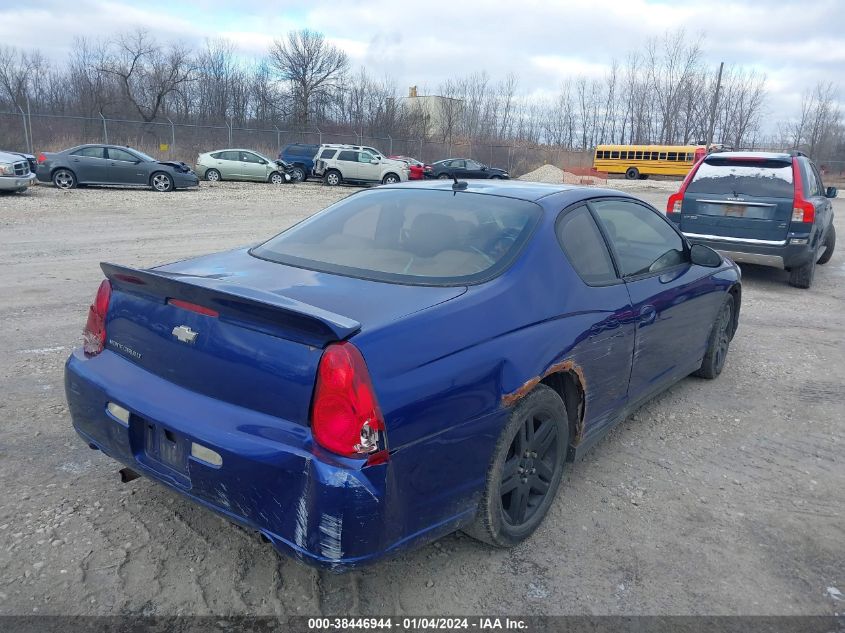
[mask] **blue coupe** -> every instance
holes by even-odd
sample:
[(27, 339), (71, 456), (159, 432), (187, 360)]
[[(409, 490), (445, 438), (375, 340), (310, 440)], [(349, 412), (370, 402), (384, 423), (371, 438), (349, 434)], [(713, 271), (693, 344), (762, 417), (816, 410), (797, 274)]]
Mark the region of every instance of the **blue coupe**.
[(460, 529), (494, 546), (509, 547), (527, 538), (539, 525), (554, 499), (565, 468), (638, 406), (690, 374), (714, 379), (721, 371), (738, 321), (741, 293), (739, 268), (704, 245), (691, 246), (671, 222), (640, 199), (612, 190), (498, 181), (433, 181), (380, 187), (356, 193), (261, 244), (143, 270), (103, 263), (104, 277), (88, 315), (83, 344), (66, 362), (65, 387), (74, 426), (85, 442), (125, 465), (124, 476), (145, 475), (263, 535), (272, 545), (309, 563), (339, 569), (362, 564)]

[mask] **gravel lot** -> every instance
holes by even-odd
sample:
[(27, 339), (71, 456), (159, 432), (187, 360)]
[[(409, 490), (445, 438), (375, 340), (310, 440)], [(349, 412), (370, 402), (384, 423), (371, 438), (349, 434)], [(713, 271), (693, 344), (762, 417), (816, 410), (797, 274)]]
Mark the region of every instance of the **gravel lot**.
[[(59, 191), (41, 185), (21, 196), (0, 198), (2, 319), (0, 473), (0, 614), (103, 614), (107, 613), (180, 614), (396, 613), (401, 614), (830, 614), (845, 610), (845, 539), (845, 241), (827, 266), (819, 267), (812, 291), (789, 288), (784, 272), (745, 266), (741, 325), (722, 376), (715, 381), (688, 378), (621, 424), (570, 472), (545, 523), (532, 539), (511, 551), (492, 550), (460, 534), (366, 570), (340, 576), (320, 573), (280, 557), (250, 534), (145, 479), (120, 485), (117, 464), (86, 447), (72, 431), (62, 389), (63, 361), (79, 340), (87, 309), (101, 277), (100, 260), (146, 266), (259, 241), (351, 192), (309, 184), (278, 187), (258, 184), (203, 184), (199, 190), (169, 194), (119, 189)], [(675, 183), (614, 181), (661, 208)], [(838, 233), (845, 237), (845, 200), (836, 200)]]

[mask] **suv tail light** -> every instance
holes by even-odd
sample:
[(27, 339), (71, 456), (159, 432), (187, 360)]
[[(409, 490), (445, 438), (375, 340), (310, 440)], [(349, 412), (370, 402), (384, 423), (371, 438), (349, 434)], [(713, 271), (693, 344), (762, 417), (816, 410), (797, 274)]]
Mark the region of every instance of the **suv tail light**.
[(813, 204), (805, 199), (803, 195), (803, 183), (797, 159), (793, 158), (792, 166), (794, 186), (794, 193), (793, 208), (791, 220), (793, 222), (814, 223), (815, 209)]
[(105, 320), (111, 296), (111, 286), (109, 280), (103, 280), (98, 289), (93, 303), (89, 308), (88, 317), (83, 333), (83, 351), (88, 356), (94, 356), (102, 352), (105, 346), (106, 336)]
[(370, 464), (381, 463), (387, 460), (385, 425), (365, 362), (358, 349), (350, 341), (330, 345), (323, 353), (318, 369), (311, 418), (312, 431), (317, 442), (326, 449), (345, 456), (367, 456)]
[(692, 180), (700, 165), (704, 159), (703, 155), (700, 160), (694, 164), (684, 179), (678, 191), (670, 196), (667, 202), (666, 214), (669, 219), (677, 223), (680, 222), (680, 215), (682, 211), (682, 205), (686, 190), (689, 184)]

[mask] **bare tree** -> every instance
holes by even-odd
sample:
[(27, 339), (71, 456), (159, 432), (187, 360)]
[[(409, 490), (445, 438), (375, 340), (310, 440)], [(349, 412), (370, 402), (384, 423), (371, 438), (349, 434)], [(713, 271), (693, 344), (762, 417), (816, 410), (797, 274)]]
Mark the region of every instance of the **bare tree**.
[(275, 68), (281, 78), (291, 84), (294, 102), (294, 113), (301, 125), (307, 125), (313, 104), (338, 86), (348, 67), (348, 58), (345, 52), (327, 42), (321, 33), (305, 29), (290, 32), (285, 40), (276, 39), (269, 51), (271, 65)]
[(132, 33), (121, 35), (105, 53), (99, 68), (103, 72), (115, 77), (122, 90), (124, 96), (145, 122), (153, 122), (161, 112), (167, 98), (177, 92), (189, 82), (193, 80), (196, 69), (189, 50), (186, 46), (175, 43), (163, 48), (144, 30), (137, 30)]

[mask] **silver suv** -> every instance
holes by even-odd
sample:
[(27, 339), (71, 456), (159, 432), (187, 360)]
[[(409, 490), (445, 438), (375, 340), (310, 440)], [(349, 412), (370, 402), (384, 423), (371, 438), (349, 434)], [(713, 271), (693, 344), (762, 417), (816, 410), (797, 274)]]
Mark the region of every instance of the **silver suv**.
[(31, 173), (29, 161), (23, 155), (0, 152), (0, 193), (8, 193), (23, 192), (37, 181), (35, 174)]
[(373, 149), (359, 146), (322, 145), (315, 158), (314, 174), (322, 178), (325, 184), (335, 186), (345, 183), (363, 183), (370, 184), (374, 183), (391, 184), (407, 181), (409, 177), (409, 165), (405, 162), (385, 158)]

